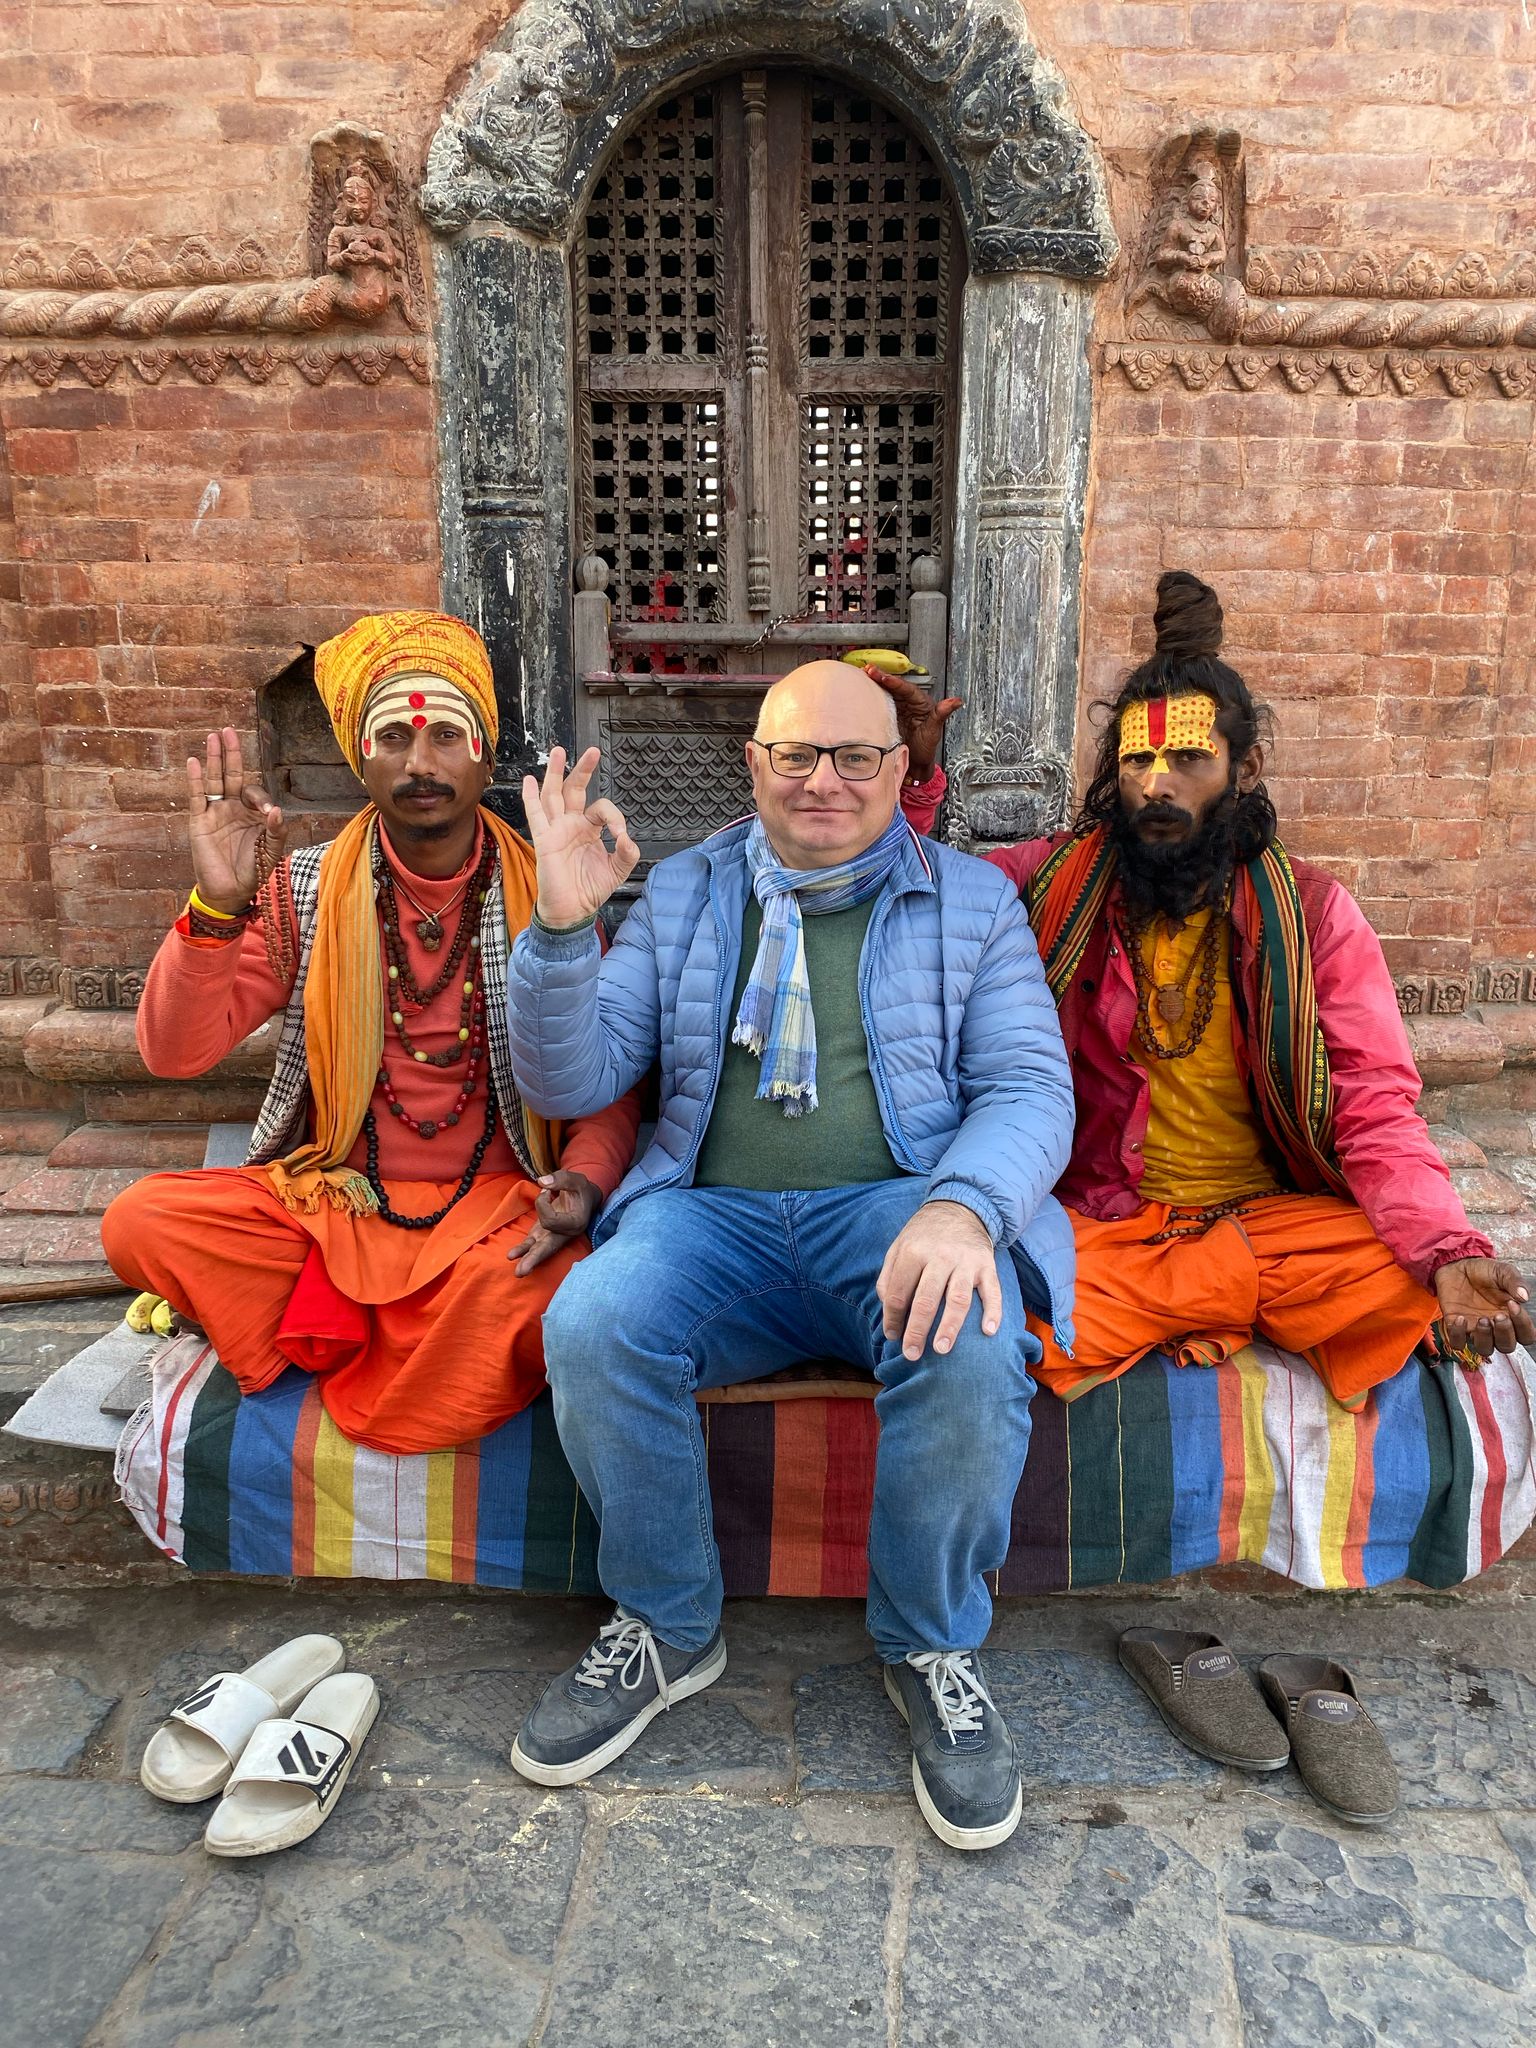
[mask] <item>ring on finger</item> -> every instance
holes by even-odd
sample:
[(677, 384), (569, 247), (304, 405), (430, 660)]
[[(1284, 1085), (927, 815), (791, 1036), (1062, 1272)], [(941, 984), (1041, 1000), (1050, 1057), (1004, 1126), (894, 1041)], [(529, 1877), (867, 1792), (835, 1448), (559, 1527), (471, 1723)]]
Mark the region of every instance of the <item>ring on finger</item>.
[(223, 792), (205, 792), (206, 801), (210, 804), (225, 801), (225, 796)]

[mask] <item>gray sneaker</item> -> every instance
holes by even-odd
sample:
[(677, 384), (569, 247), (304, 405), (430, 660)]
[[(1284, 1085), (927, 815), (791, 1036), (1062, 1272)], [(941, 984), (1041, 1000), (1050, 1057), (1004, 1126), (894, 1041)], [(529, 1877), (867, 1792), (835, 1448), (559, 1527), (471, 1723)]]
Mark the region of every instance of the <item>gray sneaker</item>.
[(921, 1812), (938, 1839), (960, 1850), (978, 1850), (1000, 1845), (1017, 1829), (1022, 1809), (1022, 1787), (1010, 1732), (988, 1693), (978, 1651), (911, 1654), (903, 1663), (884, 1666), (886, 1691), (909, 1726), (913, 1743), (913, 1785)]
[(511, 1763), (523, 1776), (540, 1785), (558, 1787), (583, 1782), (624, 1753), (659, 1712), (713, 1684), (726, 1667), (726, 1650), (719, 1629), (705, 1648), (691, 1652), (663, 1644), (643, 1621), (618, 1608), (581, 1660), (550, 1683), (525, 1720), (511, 1751)]

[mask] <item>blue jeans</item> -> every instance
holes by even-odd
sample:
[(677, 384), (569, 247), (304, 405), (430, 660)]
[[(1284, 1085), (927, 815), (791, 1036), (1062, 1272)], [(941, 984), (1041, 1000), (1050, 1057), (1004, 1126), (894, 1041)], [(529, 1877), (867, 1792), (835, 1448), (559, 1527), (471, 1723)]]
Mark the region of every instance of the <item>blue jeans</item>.
[(913, 1177), (828, 1191), (768, 1193), (718, 1188), (659, 1190), (632, 1201), (611, 1240), (569, 1273), (544, 1318), (546, 1360), (561, 1442), (601, 1526), (599, 1572), (607, 1593), (674, 1647), (701, 1649), (719, 1625), (723, 1591), (695, 1390), (756, 1379), (806, 1357), (836, 1356), (874, 1369), (880, 1430), (869, 1541), (868, 1627), (886, 1662), (913, 1652), (978, 1648), (988, 1633), (992, 1605), (985, 1579), (1006, 1557), (1013, 1500), (1027, 1453), (1038, 1341), (1028, 1332), (1012, 1259), (997, 1257), (1004, 1318), (996, 1335), (983, 1336), (976, 1299), (950, 1352), (905, 1360), (899, 1342), (884, 1338), (875, 1282), (889, 1246), (921, 1204), (925, 1182)]

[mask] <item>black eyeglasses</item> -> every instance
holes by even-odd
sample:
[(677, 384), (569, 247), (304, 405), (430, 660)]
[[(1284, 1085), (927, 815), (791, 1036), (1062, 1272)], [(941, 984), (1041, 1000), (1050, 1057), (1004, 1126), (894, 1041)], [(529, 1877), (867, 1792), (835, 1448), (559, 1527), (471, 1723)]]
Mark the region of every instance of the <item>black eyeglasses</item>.
[(773, 772), (790, 779), (804, 780), (814, 774), (822, 757), (831, 755), (836, 774), (843, 780), (854, 782), (872, 779), (878, 775), (884, 759), (901, 745), (879, 747), (865, 743), (844, 743), (833, 746), (819, 746), (811, 743), (784, 741), (764, 743), (754, 739), (752, 743), (767, 752)]

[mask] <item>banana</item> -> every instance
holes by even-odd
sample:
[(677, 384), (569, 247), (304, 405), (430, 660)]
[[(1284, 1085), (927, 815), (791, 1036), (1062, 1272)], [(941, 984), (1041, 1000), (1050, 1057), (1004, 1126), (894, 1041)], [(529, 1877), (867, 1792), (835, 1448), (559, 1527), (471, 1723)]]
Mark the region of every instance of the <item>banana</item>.
[(168, 1302), (152, 1292), (145, 1292), (138, 1295), (126, 1311), (124, 1320), (128, 1328), (139, 1334), (156, 1334), (163, 1337), (172, 1336), (174, 1327), (174, 1312)]
[(845, 651), (840, 658), (843, 662), (866, 669), (872, 666), (878, 667), (893, 675), (902, 676), (909, 674), (928, 675), (927, 669), (911, 661), (906, 654), (897, 650), (880, 648), (862, 648)]
[(151, 1329), (151, 1316), (154, 1309), (160, 1302), (161, 1298), (152, 1292), (139, 1293), (125, 1312), (124, 1320), (128, 1328), (138, 1334), (148, 1334)]

